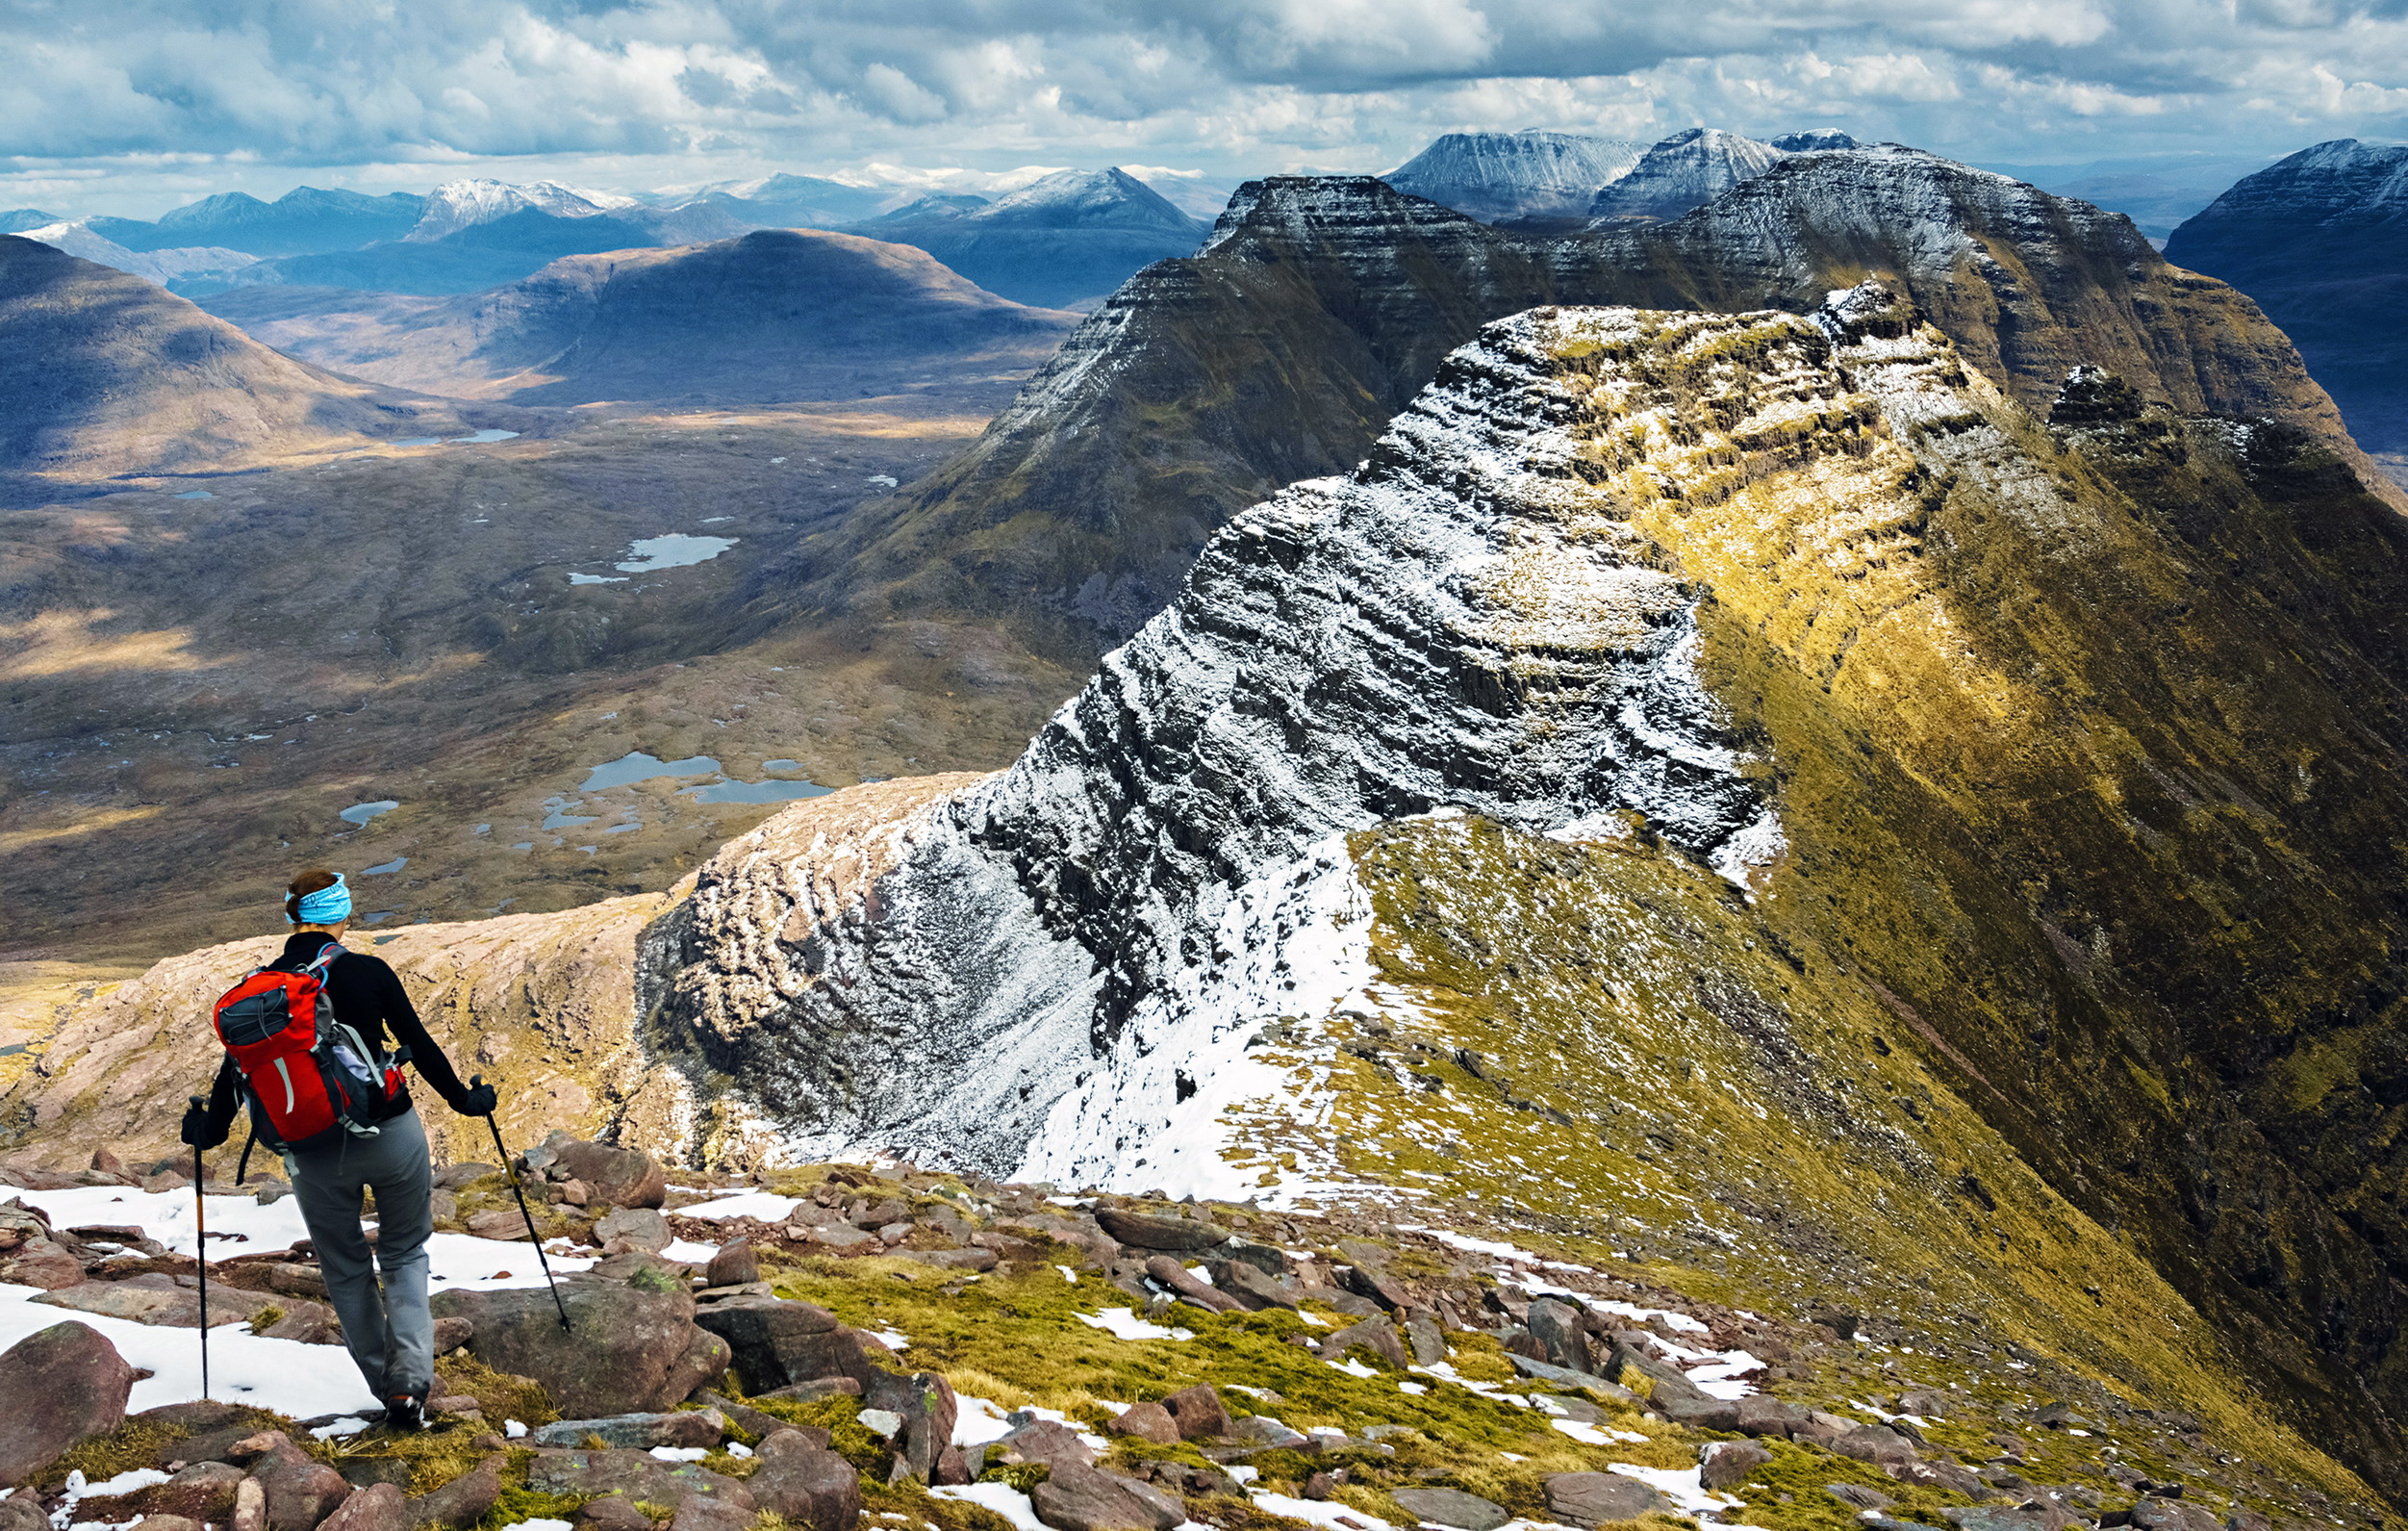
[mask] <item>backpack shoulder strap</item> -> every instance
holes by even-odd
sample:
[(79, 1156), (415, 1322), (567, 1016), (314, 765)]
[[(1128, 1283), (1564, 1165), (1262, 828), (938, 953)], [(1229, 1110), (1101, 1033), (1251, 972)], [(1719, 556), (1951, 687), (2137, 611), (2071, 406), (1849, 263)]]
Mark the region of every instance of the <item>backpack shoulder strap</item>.
[(303, 971), (318, 971), (322, 975), (338, 957), (347, 955), (346, 949), (337, 942), (328, 941), (305, 967)]

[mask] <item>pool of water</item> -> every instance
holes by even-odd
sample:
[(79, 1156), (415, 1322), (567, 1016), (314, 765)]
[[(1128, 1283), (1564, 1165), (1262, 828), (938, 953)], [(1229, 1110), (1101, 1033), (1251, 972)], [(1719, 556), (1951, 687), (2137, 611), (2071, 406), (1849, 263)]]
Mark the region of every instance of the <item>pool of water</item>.
[(708, 803), (765, 804), (813, 798), (830, 793), (836, 789), (805, 780), (798, 781), (766, 780), (759, 782), (722, 780), (715, 783), (682, 789), (681, 794)]
[(488, 444), (517, 438), (521, 433), (495, 428), (484, 428), (464, 436), (445, 439), (448, 444)]
[(171, 498), (179, 499), (206, 499), (215, 498), (212, 492), (205, 490), (196, 490), (180, 493)]
[(672, 761), (663, 761), (644, 752), (632, 752), (619, 759), (593, 767), (578, 791), (591, 792), (657, 778), (719, 775), (721, 763), (713, 757), (697, 756)]
[(736, 545), (741, 539), (672, 533), (634, 541), (629, 548), (630, 557), (613, 566), (624, 574), (640, 574), (694, 565), (715, 558)]
[(392, 811), (399, 807), (396, 800), (382, 800), (358, 804), (340, 811), (339, 817), (356, 826), (364, 826), (375, 817)]
[(580, 816), (570, 814), (566, 811), (569, 807), (583, 805), (570, 804), (565, 797), (555, 796), (543, 803), (548, 813), (542, 826), (545, 829), (556, 829), (597, 822), (599, 815)]
[(569, 582), (573, 586), (619, 582), (627, 582), (628, 575), (604, 575), (576, 573), (571, 573), (569, 576)]
[(409, 860), (408, 856), (397, 856), (388, 862), (363, 869), (361, 876), (372, 876), (389, 874), (400, 871), (407, 866)]

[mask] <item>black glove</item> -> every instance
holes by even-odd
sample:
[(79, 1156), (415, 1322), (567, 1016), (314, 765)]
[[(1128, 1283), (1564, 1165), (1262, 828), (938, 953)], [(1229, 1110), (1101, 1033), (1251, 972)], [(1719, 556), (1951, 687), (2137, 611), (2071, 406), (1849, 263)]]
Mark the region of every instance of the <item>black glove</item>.
[(494, 1086), (482, 1083), (480, 1078), (471, 1080), (471, 1086), (450, 1103), (455, 1112), (469, 1116), (489, 1116), (496, 1110), (497, 1098)]
[(180, 1137), (185, 1145), (205, 1151), (217, 1147), (226, 1141), (228, 1135), (226, 1126), (214, 1122), (207, 1108), (196, 1097), (183, 1117)]

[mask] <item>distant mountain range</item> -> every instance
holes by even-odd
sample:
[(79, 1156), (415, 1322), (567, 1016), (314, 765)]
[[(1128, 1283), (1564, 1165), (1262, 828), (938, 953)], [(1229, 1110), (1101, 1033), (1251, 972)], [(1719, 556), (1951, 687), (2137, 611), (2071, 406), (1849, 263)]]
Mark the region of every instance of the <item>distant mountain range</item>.
[(23, 237), (0, 236), (0, 474), (61, 482), (256, 464), (281, 457), (368, 446), (379, 440), (465, 427), (457, 406), (340, 377), (278, 352), (151, 283)]
[(454, 297), (374, 294), (321, 288), (242, 286), (204, 299), (204, 306), (282, 351), (366, 379), (456, 396), (559, 405), (606, 401), (771, 402), (889, 391), (943, 373), (1026, 370), (1041, 363), (1077, 322), (1077, 316), (1025, 307), (979, 289), (917, 249), (823, 230), (762, 230), (697, 246), (570, 256), (497, 291)]
[(1144, 182), (1117, 167), (1097, 171), (1071, 170), (1052, 174), (992, 202), (968, 196), (929, 196), (855, 228), (877, 239), (918, 246), (980, 286), (1020, 302), (1057, 307), (1105, 297), (1141, 268), (1155, 260), (1192, 254), (1209, 225), (1183, 213)]
[(2174, 230), (2165, 248), (2168, 260), (2230, 283), (2256, 300), (2297, 344), (2310, 369), (2332, 394), (2363, 446), (2381, 454), (2408, 453), (2408, 145), (2371, 143), (2346, 139), (2317, 144), (2242, 180)]

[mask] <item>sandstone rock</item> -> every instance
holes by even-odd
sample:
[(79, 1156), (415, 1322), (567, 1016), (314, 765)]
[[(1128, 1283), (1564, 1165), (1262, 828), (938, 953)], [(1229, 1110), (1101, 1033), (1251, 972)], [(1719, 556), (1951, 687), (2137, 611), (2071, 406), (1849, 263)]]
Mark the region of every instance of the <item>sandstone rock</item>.
[(726, 1342), (733, 1366), (747, 1393), (756, 1395), (823, 1378), (845, 1376), (866, 1385), (874, 1369), (857, 1332), (839, 1327), (833, 1314), (811, 1304), (770, 1297), (736, 1297), (715, 1303), (696, 1314), (696, 1322)]
[(571, 1520), (572, 1531), (653, 1531), (653, 1521), (621, 1494), (611, 1494), (588, 1502), (580, 1507)]
[(313, 1531), (353, 1493), (340, 1473), (304, 1453), (280, 1432), (270, 1432), (274, 1442), (251, 1464), (249, 1477), (260, 1484), (266, 1495), (267, 1531)]
[(525, 1221), (516, 1205), (505, 1208), (490, 1208), (470, 1214), (464, 1222), (468, 1233), (479, 1238), (501, 1240), (525, 1240), (527, 1236)]
[(1421, 1520), (1466, 1531), (1494, 1531), (1511, 1518), (1508, 1511), (1493, 1502), (1457, 1490), (1439, 1488), (1391, 1490), (1391, 1497)]
[(1229, 1239), (1229, 1231), (1202, 1221), (1127, 1212), (1117, 1208), (1105, 1207), (1097, 1209), (1095, 1218), (1103, 1231), (1124, 1245), (1145, 1250), (1177, 1253), (1199, 1252), (1214, 1248)]
[(0, 1531), (51, 1531), (49, 1519), (29, 1495), (13, 1495), (7, 1499), (0, 1499)]
[(223, 1524), (232, 1514), (239, 1486), (246, 1479), (242, 1469), (219, 1461), (195, 1461), (174, 1473), (166, 1483), (155, 1485), (125, 1498), (125, 1511), (144, 1516), (174, 1515), (210, 1524)]
[(1178, 1443), (1181, 1438), (1178, 1423), (1160, 1403), (1141, 1402), (1129, 1408), (1110, 1422), (1108, 1429), (1110, 1434), (1134, 1437), (1166, 1445)]
[(1964, 1494), (1978, 1501), (1991, 1496), (1990, 1488), (1974, 1472), (1959, 1464), (1943, 1460), (1922, 1460), (1892, 1466), (1888, 1470), (1902, 1482)]
[(726, 1434), (726, 1418), (716, 1410), (627, 1414), (588, 1419), (563, 1420), (541, 1427), (526, 1440), (533, 1448), (584, 1446), (588, 1437), (597, 1437), (605, 1446), (644, 1449), (659, 1446), (682, 1447), (718, 1445)]
[[(2024, 1508), (1985, 1505), (1981, 1506), (1941, 1508), (1938, 1514), (1961, 1531), (2063, 1531), (2073, 1522), (2073, 1518), (2060, 1507), (2040, 1505)], [(2205, 1524), (2212, 1527), (2218, 1523), (2209, 1516)]]
[(171, 1515), (145, 1515), (141, 1522), (144, 1531), (208, 1531), (201, 1522), (188, 1518)]
[(1736, 1431), (1739, 1426), (1739, 1414), (1736, 1403), (1708, 1396), (1689, 1398), (1659, 1396), (1651, 1401), (1657, 1412), (1670, 1422), (1705, 1431)]
[(1185, 1520), (1184, 1511), (1151, 1487), (1079, 1464), (1068, 1463), (1055, 1466), (1046, 1481), (1035, 1486), (1029, 1494), (1036, 1518), (1056, 1531), (1171, 1531)]
[(1424, 1365), (1435, 1365), (1445, 1361), (1448, 1353), (1441, 1325), (1429, 1311), (1416, 1309), (1409, 1313), (1404, 1325), (1405, 1335), (1415, 1363)]
[(500, 1471), (507, 1459), (501, 1454), (489, 1456), (469, 1473), (410, 1501), (409, 1508), (412, 1527), (438, 1527), (457, 1531), (475, 1525), (497, 1501), (502, 1489)]
[(86, 1279), (84, 1262), (49, 1238), (37, 1237), (25, 1239), (9, 1259), (0, 1260), (0, 1282), (54, 1290), (78, 1285)]
[(1704, 1443), (1700, 1449), (1700, 1479), (1705, 1488), (1719, 1491), (1729, 1490), (1743, 1482), (1755, 1468), (1773, 1461), (1770, 1451), (1750, 1442), (1716, 1441)]
[(79, 1442), (113, 1430), (122, 1422), (135, 1373), (110, 1341), (87, 1324), (69, 1320), (37, 1331), (0, 1354), (0, 1488), (20, 1485), (32, 1473)]
[(1217, 1286), (1252, 1312), (1273, 1308), (1297, 1308), (1301, 1293), (1292, 1282), (1285, 1283), (1245, 1262), (1232, 1260), (1216, 1263), (1211, 1266)]
[(1608, 1378), (1659, 1403), (1675, 1398), (1697, 1400), (1707, 1396), (1676, 1367), (1657, 1357), (1647, 1345), (1620, 1335), (1613, 1337), (1603, 1372)]
[(1230, 1436), (1234, 1427), (1225, 1404), (1215, 1389), (1207, 1384), (1199, 1384), (1165, 1396), (1161, 1403), (1177, 1423), (1180, 1437), (1186, 1441)]
[(321, 1531), (410, 1531), (412, 1523), (410, 1505), (402, 1490), (391, 1483), (382, 1483), (355, 1492), (320, 1522)]
[(981, 1273), (995, 1269), (1001, 1262), (1001, 1257), (993, 1250), (981, 1247), (931, 1250), (896, 1249), (892, 1252), (895, 1256), (944, 1268), (966, 1270)]
[(1273, 1416), (1255, 1414), (1237, 1421), (1230, 1433), (1238, 1439), (1257, 1442), (1268, 1448), (1291, 1448), (1306, 1443), (1307, 1438)]
[(471, 1355), (494, 1369), (540, 1381), (562, 1413), (581, 1416), (665, 1410), (726, 1369), (729, 1352), (724, 1340), (695, 1326), (693, 1299), (682, 1290), (655, 1292), (608, 1282), (564, 1281), (560, 1287), (571, 1326), (564, 1333), (549, 1293), (542, 1288), (488, 1291), (447, 1290), (437, 1295), (431, 1304), (438, 1317), (458, 1316), (472, 1323)]
[(659, 1212), (647, 1208), (632, 1207), (614, 1211), (595, 1223), (594, 1235), (605, 1247), (621, 1246), (655, 1255), (666, 1248), (674, 1237), (666, 1217)]
[(706, 1285), (716, 1288), (747, 1285), (760, 1280), (759, 1257), (751, 1244), (741, 1238), (722, 1245), (713, 1256), (706, 1268)]
[(1144, 1268), (1148, 1276), (1179, 1296), (1198, 1306), (1216, 1313), (1245, 1311), (1242, 1302), (1204, 1282), (1169, 1255), (1157, 1255), (1146, 1260)]
[(1877, 1491), (1862, 1485), (1841, 1483), (1826, 1485), (1824, 1490), (1835, 1498), (1856, 1510), (1883, 1511), (1891, 1507), (1895, 1501)]
[(1559, 1366), (1522, 1355), (1508, 1353), (1507, 1359), (1522, 1375), (1579, 1389), (1612, 1402), (1635, 1404), (1646, 1401), (1630, 1390), (1598, 1375)]
[(1899, 1435), (1882, 1426), (1862, 1426), (1851, 1430), (1828, 1442), (1830, 1449), (1839, 1454), (1883, 1467), (1901, 1465), (1916, 1459), (1914, 1444)]
[(265, 1279), (268, 1287), (278, 1292), (324, 1302), (329, 1296), (322, 1273), (317, 1266), (295, 1263), (281, 1263), (267, 1266)]
[(1358, 1345), (1369, 1349), (1400, 1366), (1407, 1364), (1407, 1354), (1393, 1324), (1384, 1316), (1367, 1318), (1322, 1340), (1317, 1352), (1326, 1359), (1342, 1360), (1350, 1349)]
[(933, 1483), (937, 1460), (950, 1443), (958, 1416), (958, 1403), (951, 1386), (939, 1373), (922, 1372), (905, 1376), (874, 1367), (862, 1394), (864, 1416), (873, 1409), (891, 1411), (900, 1417), (900, 1428), (890, 1438), (896, 1453), (890, 1482), (911, 1475), (924, 1483)]
[(1532, 1302), (1525, 1321), (1531, 1337), (1541, 1344), (1544, 1354), (1538, 1358), (1567, 1368), (1584, 1371), (1593, 1371), (1580, 1311), (1564, 1301), (1550, 1297)]
[(573, 1139), (556, 1132), (545, 1145), (553, 1151), (553, 1163), (566, 1172), (561, 1178), (580, 1181), (589, 1188), (592, 1201), (620, 1209), (634, 1208), (658, 1209), (665, 1204), (667, 1188), (665, 1172), (649, 1155), (639, 1150)]
[(595, 1496), (618, 1493), (633, 1500), (675, 1505), (688, 1493), (721, 1498), (748, 1512), (754, 1504), (745, 1484), (691, 1463), (668, 1463), (637, 1449), (539, 1450), (528, 1465), (526, 1486), (540, 1493)]
[(1559, 1518), (1581, 1526), (1593, 1526), (1603, 1522), (1632, 1519), (1651, 1512), (1674, 1510), (1672, 1503), (1648, 1484), (1625, 1475), (1608, 1472), (1576, 1472), (1551, 1475), (1544, 1484), (1549, 1511)]
[(456, 1191), (487, 1176), (500, 1173), (500, 1166), (473, 1161), (444, 1166), (435, 1172), (434, 1183), (438, 1188)]
[(845, 1459), (792, 1429), (765, 1437), (757, 1450), (761, 1465), (747, 1484), (758, 1507), (814, 1531), (850, 1531), (862, 1510), (858, 1473)]
[[(2151, 1494), (2142, 1498), (2131, 1512), (2130, 1524), (2142, 1531), (2221, 1531), (2220, 1523), (2215, 1515), (2203, 1507), (2179, 1499)], [(1994, 1531), (1991, 1527), (1968, 1527), (1965, 1531)], [(2055, 1526), (2046, 1531), (2058, 1531)]]
[(1041, 1463), (1057, 1467), (1066, 1463), (1091, 1467), (1097, 1455), (1080, 1438), (1077, 1430), (1056, 1421), (1038, 1420), (1020, 1427), (989, 1444), (986, 1461), (989, 1466)]
[(246, 1476), (239, 1486), (230, 1522), (230, 1531), (268, 1531), (267, 1503), (265, 1487), (256, 1479)]
[(1746, 1395), (1736, 1401), (1738, 1418), (1735, 1428), (1750, 1436), (1776, 1436), (1787, 1438), (1807, 1421), (1807, 1411), (1762, 1393)]
[(782, 1399), (797, 1402), (810, 1402), (822, 1398), (838, 1395), (859, 1396), (863, 1390), (859, 1380), (849, 1376), (832, 1376), (802, 1381), (754, 1395), (763, 1398)]
[(743, 1508), (712, 1495), (690, 1493), (679, 1496), (667, 1531), (746, 1531), (754, 1519), (755, 1512)]

